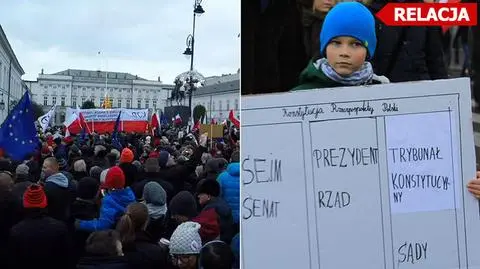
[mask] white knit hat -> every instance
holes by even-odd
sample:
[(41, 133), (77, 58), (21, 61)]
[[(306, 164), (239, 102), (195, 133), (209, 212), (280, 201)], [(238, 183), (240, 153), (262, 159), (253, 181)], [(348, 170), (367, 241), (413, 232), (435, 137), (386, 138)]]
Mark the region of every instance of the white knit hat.
[(202, 247), (202, 243), (201, 238), (199, 234), (199, 230), (201, 225), (195, 222), (188, 221), (179, 225), (176, 229), (172, 235), (170, 239), (170, 254), (184, 255), (187, 254), (199, 254)]
[(106, 169), (102, 171), (100, 175), (100, 183), (103, 184), (105, 183), (106, 177), (107, 174), (109, 169)]

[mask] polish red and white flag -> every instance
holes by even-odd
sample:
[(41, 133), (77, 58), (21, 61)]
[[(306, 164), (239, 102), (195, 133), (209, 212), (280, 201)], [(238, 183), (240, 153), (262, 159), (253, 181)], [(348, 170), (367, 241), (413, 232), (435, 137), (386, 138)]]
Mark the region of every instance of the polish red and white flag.
[(143, 133), (147, 130), (148, 122), (148, 109), (75, 109), (67, 108), (66, 115), (66, 119), (63, 125), (66, 127), (70, 134), (79, 134), (84, 127), (89, 134), (95, 127), (95, 132), (100, 134), (109, 132), (112, 133), (114, 129), (116, 121), (120, 111), (121, 111), (120, 125), (119, 127), (120, 131)]

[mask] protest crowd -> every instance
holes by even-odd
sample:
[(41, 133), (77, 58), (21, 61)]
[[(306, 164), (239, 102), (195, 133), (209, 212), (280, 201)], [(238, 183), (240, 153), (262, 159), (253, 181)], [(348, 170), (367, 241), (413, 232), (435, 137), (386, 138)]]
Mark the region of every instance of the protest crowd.
[(126, 133), (115, 130), (111, 133), (99, 134), (84, 131), (75, 135), (66, 136), (63, 128), (51, 128), (33, 135), (28, 142), (39, 141), (30, 147), (11, 147), (6, 143), (5, 128), (11, 128), (15, 134), (8, 143), (15, 143), (19, 138), (24, 143), (29, 137), (21, 127), (14, 126), (16, 115), (20, 117), (28, 112), (29, 100), (25, 96), (1, 126), (0, 164), (0, 268), (77, 268), (81, 269), (104, 268), (182, 268), (186, 269), (203, 268), (239, 268), (239, 130), (233, 126), (224, 126), (224, 138), (213, 139), (195, 129), (189, 132), (182, 126), (164, 126), (153, 133)]

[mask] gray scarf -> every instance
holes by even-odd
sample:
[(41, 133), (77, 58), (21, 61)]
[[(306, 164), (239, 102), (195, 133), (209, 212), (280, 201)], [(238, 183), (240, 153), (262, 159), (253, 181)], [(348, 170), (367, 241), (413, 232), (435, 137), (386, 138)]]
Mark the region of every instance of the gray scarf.
[(348, 86), (357, 86), (366, 84), (372, 80), (374, 74), (372, 66), (369, 62), (365, 61), (361, 69), (351, 74), (350, 76), (346, 77), (339, 75), (328, 62), (326, 58), (322, 58), (315, 62), (314, 65), (316, 68), (322, 70), (325, 75), (332, 80), (341, 84)]
[(162, 206), (155, 205), (150, 203), (146, 203), (144, 200), (143, 202), (147, 207), (149, 215), (150, 218), (156, 220), (154, 219), (158, 219), (166, 214), (167, 210), (167, 208), (166, 204)]

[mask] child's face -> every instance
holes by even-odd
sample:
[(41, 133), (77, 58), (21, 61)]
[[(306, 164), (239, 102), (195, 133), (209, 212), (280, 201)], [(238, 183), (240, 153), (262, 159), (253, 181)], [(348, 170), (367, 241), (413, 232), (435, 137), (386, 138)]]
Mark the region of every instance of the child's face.
[(326, 54), (328, 63), (332, 66), (337, 73), (342, 76), (348, 76), (357, 71), (360, 70), (365, 61), (367, 55), (367, 51), (360, 41), (352, 37), (343, 36), (334, 38), (326, 47)]

